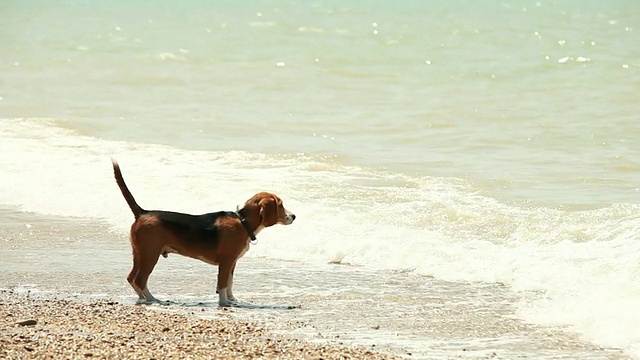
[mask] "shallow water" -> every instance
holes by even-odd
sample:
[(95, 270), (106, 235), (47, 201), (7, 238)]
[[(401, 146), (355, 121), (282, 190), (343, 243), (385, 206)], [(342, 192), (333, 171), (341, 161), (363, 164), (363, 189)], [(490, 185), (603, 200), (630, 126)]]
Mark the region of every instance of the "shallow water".
[[(215, 267), (176, 255), (170, 255), (168, 259), (161, 259), (150, 280), (150, 288), (159, 299), (172, 301), (175, 305), (149, 305), (161, 311), (174, 311), (193, 316), (216, 317), (222, 312), (243, 318), (266, 322), (284, 335), (301, 337), (313, 341), (355, 345), (388, 350), (417, 359), (530, 357), (550, 359), (570, 358), (593, 359), (624, 359), (628, 357), (620, 350), (600, 347), (583, 340), (569, 328), (537, 326), (523, 322), (514, 314), (524, 301), (539, 298), (541, 293), (514, 293), (503, 285), (478, 282), (455, 282), (443, 281), (409, 272), (379, 271), (337, 264), (315, 265), (292, 261), (278, 261), (248, 255), (239, 262), (236, 278), (236, 292), (247, 308), (219, 309), (215, 292)], [(3, 277), (0, 288), (29, 293), (33, 296), (50, 296), (80, 299), (109, 298), (133, 305), (136, 298), (125, 279), (131, 263), (129, 246), (125, 236), (113, 232), (104, 224), (88, 220), (69, 220), (3, 210), (0, 241), (5, 249), (2, 265)]]

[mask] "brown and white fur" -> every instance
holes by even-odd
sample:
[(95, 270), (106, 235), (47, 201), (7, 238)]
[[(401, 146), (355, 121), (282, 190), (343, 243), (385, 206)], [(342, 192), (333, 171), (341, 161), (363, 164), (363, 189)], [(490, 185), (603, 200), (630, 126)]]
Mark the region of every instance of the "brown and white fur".
[(274, 194), (263, 192), (258, 193), (245, 202), (244, 206), (236, 212), (225, 211), (196, 215), (168, 211), (144, 210), (137, 203), (126, 185), (117, 162), (112, 159), (115, 179), (135, 218), (130, 231), (130, 235), (133, 254), (133, 267), (127, 279), (139, 297), (138, 303), (158, 302), (148, 290), (147, 281), (161, 255), (167, 257), (167, 253), (176, 253), (206, 262), (218, 266), (217, 289), (220, 307), (234, 305), (237, 301), (232, 292), (234, 271), (237, 261), (249, 248), (252, 237), (264, 228), (277, 224), (289, 225), (295, 220), (295, 215), (285, 209), (280, 198)]

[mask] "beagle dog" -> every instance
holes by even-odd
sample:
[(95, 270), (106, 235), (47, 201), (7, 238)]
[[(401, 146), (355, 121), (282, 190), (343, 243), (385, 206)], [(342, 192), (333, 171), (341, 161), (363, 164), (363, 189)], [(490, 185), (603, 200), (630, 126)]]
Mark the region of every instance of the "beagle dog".
[(245, 202), (244, 206), (235, 212), (225, 211), (196, 215), (166, 211), (144, 210), (137, 203), (125, 183), (118, 163), (112, 158), (115, 179), (135, 218), (130, 231), (130, 237), (133, 253), (133, 267), (127, 279), (139, 297), (138, 303), (146, 303), (159, 302), (148, 290), (147, 281), (161, 254), (165, 257), (170, 253), (176, 253), (206, 262), (218, 266), (217, 289), (220, 306), (230, 306), (238, 303), (232, 292), (234, 270), (237, 260), (247, 252), (251, 242), (262, 229), (277, 224), (289, 225), (295, 220), (296, 216), (284, 208), (281, 199), (276, 195), (265, 192), (258, 193)]

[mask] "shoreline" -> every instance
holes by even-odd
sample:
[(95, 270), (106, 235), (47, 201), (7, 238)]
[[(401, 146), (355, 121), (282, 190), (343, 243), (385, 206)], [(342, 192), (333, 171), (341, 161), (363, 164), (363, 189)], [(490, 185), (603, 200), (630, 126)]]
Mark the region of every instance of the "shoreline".
[[(605, 347), (585, 339), (571, 328), (527, 323), (515, 312), (537, 298), (534, 294), (517, 293), (501, 284), (445, 281), (412, 273), (269, 259), (248, 255), (237, 274), (240, 298), (262, 310), (243, 308), (219, 309), (214, 291), (216, 269), (207, 264), (176, 256), (160, 262), (154, 272), (153, 289), (159, 299), (167, 300), (174, 305), (133, 306), (135, 296), (125, 278), (131, 265), (130, 250), (122, 235), (116, 234), (105, 223), (19, 212), (14, 209), (0, 210), (6, 220), (0, 228), (0, 241), (4, 241), (3, 279), (0, 290), (0, 358), (8, 357), (6, 348), (14, 352), (8, 358), (48, 358), (44, 344), (68, 343), (77, 347), (77, 354), (57, 352), (55, 358), (84, 357), (82, 353), (92, 343), (101, 342), (100, 352), (87, 352), (87, 357), (108, 358), (129, 358), (162, 354), (156, 344), (166, 341), (169, 348), (183, 342), (198, 351), (194, 358), (228, 357), (297, 358), (359, 358), (370, 352), (367, 358), (397, 358), (428, 359), (471, 358), (476, 359), (532, 357), (598, 359), (633, 359), (626, 349)], [(277, 351), (261, 355), (249, 348), (238, 354), (215, 353), (234, 340), (234, 345)], [(187, 337), (197, 320), (213, 339), (221, 333), (226, 340), (197, 338), (198, 332)], [(115, 353), (113, 346), (123, 347), (130, 339), (139, 345), (139, 352)], [(239, 330), (238, 339), (207, 327), (220, 330), (230, 325)], [(20, 328), (16, 322), (33, 319), (37, 325)], [(186, 335), (175, 339), (176, 334), (161, 330), (175, 327)], [(94, 316), (103, 324), (83, 329)], [(44, 346), (26, 351), (27, 340)], [(266, 338), (284, 339), (285, 344), (266, 342)], [(107, 337), (101, 335), (110, 327), (118, 330)], [(145, 328), (152, 329), (148, 338), (134, 339), (146, 335)], [(302, 348), (293, 357), (292, 347)], [(89, 341), (81, 336), (84, 330), (89, 336)], [(177, 359), (185, 353), (172, 352)], [(300, 305), (296, 310), (279, 310)]]
[(0, 358), (23, 359), (68, 358), (99, 358), (106, 359), (147, 358), (164, 359), (168, 358), (299, 359), (343, 359), (356, 358), (379, 359), (403, 359), (400, 356), (362, 347), (320, 344), (276, 334), (268, 323), (240, 320), (233, 317), (228, 309), (220, 308), (219, 317), (207, 319), (183, 314), (158, 311), (143, 306), (127, 305), (107, 299), (83, 301), (53, 298), (35, 298), (9, 290), (0, 290)]

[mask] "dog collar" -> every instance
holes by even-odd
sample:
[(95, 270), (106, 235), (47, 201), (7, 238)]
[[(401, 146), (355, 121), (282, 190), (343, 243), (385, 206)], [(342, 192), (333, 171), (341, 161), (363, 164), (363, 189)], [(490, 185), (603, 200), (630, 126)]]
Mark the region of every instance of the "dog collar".
[(252, 242), (256, 241), (257, 239), (247, 220), (241, 213), (242, 209), (237, 209), (236, 214), (239, 218), (240, 219), (242, 224), (249, 235), (251, 239)]

